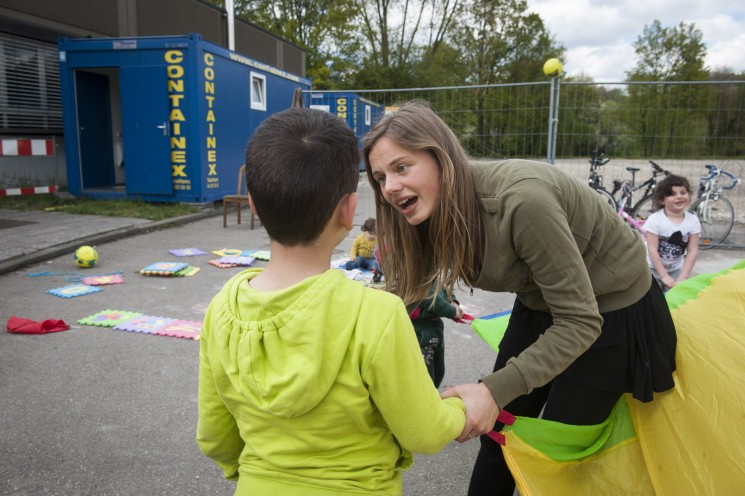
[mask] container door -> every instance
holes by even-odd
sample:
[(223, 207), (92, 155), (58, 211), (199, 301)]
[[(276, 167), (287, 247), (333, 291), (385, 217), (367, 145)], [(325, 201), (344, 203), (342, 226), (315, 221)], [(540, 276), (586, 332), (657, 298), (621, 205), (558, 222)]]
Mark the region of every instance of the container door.
[(124, 162), (126, 170), (126, 189), (128, 194), (160, 194), (169, 195), (173, 193), (173, 185), (170, 159), (169, 128), (169, 104), (167, 89), (166, 69), (162, 66), (140, 66), (136, 67), (122, 67), (120, 71), (120, 81)]
[(112, 146), (111, 129), (109, 82), (108, 76), (85, 71), (79, 70), (75, 72), (77, 112), (80, 153), (81, 181), (83, 190), (94, 188), (111, 188), (114, 184), (113, 150)]

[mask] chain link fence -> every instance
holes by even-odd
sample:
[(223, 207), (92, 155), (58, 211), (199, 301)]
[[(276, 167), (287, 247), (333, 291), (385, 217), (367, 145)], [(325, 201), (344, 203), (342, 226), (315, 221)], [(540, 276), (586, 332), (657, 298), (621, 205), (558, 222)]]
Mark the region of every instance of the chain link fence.
[[(589, 157), (593, 150), (599, 150), (612, 159), (602, 172), (608, 185), (612, 185), (612, 179), (632, 179), (628, 167), (640, 168), (636, 182), (643, 182), (652, 173), (648, 160), (653, 160), (671, 172), (687, 177), (694, 192), (707, 164), (714, 164), (741, 179), (745, 170), (745, 81), (593, 83), (589, 82), (563, 82), (555, 78), (548, 82), (392, 90), (360, 90), (354, 92), (391, 110), (407, 100), (426, 100), (451, 127), (471, 156), (481, 158), (527, 158), (549, 161), (581, 179), (587, 179), (589, 172)], [(745, 248), (745, 184), (723, 193), (735, 207), (735, 226), (725, 243), (726, 247)]]

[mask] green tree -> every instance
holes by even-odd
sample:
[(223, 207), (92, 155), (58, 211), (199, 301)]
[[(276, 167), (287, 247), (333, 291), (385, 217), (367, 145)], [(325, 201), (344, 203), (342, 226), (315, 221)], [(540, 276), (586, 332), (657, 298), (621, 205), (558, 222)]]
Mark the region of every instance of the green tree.
[[(343, 49), (354, 50), (356, 46), (353, 27), (356, 15), (355, 0), (236, 0), (234, 4), (236, 17), (244, 19), (265, 29), (306, 50), (306, 75), (313, 79), (314, 89), (330, 89), (335, 86), (334, 73), (343, 75), (349, 71), (349, 62), (343, 55)], [(211, 0), (213, 4), (224, 7), (224, 0)]]
[(745, 72), (737, 74), (730, 68), (720, 68), (711, 74), (710, 78), (713, 87), (712, 96), (712, 104), (707, 106), (709, 110), (708, 115), (707, 146), (711, 154), (718, 154), (730, 157), (740, 157), (745, 155), (745, 111), (745, 84), (732, 82), (745, 82)]
[[(639, 111), (634, 123), (628, 122), (641, 138), (641, 152), (643, 156), (693, 156), (702, 154), (704, 141), (695, 139), (696, 136), (705, 136), (706, 116), (702, 110), (689, 110), (703, 107), (703, 103), (709, 99), (709, 89), (704, 86), (666, 84), (632, 85), (629, 90), (629, 104)], [(664, 27), (656, 20), (650, 25), (645, 26), (642, 34), (634, 44), (636, 55), (636, 65), (628, 74), (628, 81), (658, 81), (662, 82), (703, 81), (708, 80), (709, 72), (705, 65), (706, 48), (700, 30), (693, 24), (681, 23), (673, 27)]]
[(699, 81), (708, 79), (709, 72), (705, 65), (706, 49), (702, 33), (693, 23), (689, 24), (682, 22), (674, 27), (663, 27), (659, 21), (655, 20), (652, 24), (644, 27), (643, 32), (634, 44), (636, 55), (636, 67), (627, 73), (630, 81)]
[(472, 0), (466, 9), (459, 25), (451, 37), (452, 42), (461, 48), (464, 60), (472, 69), (468, 82), (475, 85), (494, 84), (506, 82), (546, 80), (541, 69), (546, 57), (562, 57), (565, 48), (554, 41), (539, 15), (529, 11), (526, 0)]
[(421, 64), (425, 60), (429, 63), (440, 63), (451, 58), (449, 54), (441, 55), (439, 50), (448, 51), (444, 46), (444, 41), (452, 29), (461, 7), (462, 0), (377, 0), (373, 1), (355, 0), (357, 10), (360, 41), (357, 45), (360, 50), (357, 62), (360, 69), (353, 83), (355, 87), (375, 89), (382, 88), (402, 88), (420, 85), (415, 76), (428, 72), (422, 69)]
[[(542, 65), (547, 58), (563, 56), (564, 48), (554, 40), (538, 15), (529, 11), (525, 0), (472, 0), (466, 6), (458, 26), (451, 35), (450, 42), (461, 50), (464, 65), (470, 69), (464, 82), (475, 85), (491, 85), (508, 82), (545, 80), (542, 71)], [(531, 154), (540, 156), (547, 118), (547, 95), (540, 91), (518, 94), (496, 88), (478, 88), (472, 101), (472, 115), (474, 130), (467, 145), (471, 153), (481, 154), (481, 150), (501, 150), (500, 155)], [(516, 98), (520, 98), (520, 105), (524, 105), (521, 116), (516, 113)]]

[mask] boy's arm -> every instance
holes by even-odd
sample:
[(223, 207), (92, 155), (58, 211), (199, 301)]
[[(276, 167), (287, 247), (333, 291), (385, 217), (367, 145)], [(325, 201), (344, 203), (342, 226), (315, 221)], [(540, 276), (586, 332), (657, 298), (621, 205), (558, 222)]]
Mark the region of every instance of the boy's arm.
[(700, 234), (696, 233), (691, 235), (688, 242), (684, 263), (679, 276), (676, 282), (681, 282), (690, 277), (693, 268), (697, 260), (699, 239), (700, 239)]
[(412, 451), (431, 454), (440, 450), (460, 434), (465, 424), (465, 409), (462, 401), (458, 398), (441, 399), (426, 369), (412, 325), (401, 303), (391, 317), (373, 354), (365, 376), (371, 396), (398, 442), (405, 448)]
[(203, 454), (212, 459), (222, 468), (225, 478), (231, 480), (238, 480), (239, 457), (245, 444), (241, 436), (235, 419), (227, 408), (217, 392), (208, 353), (210, 312), (208, 310), (200, 337), (200, 362), (199, 373), (197, 443)]

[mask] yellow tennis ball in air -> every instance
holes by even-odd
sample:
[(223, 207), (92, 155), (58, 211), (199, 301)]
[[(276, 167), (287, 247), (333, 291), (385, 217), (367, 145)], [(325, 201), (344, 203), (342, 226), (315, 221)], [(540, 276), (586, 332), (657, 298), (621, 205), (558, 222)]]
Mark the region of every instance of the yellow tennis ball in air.
[(547, 60), (544, 64), (543, 68), (544, 74), (548, 77), (555, 77), (560, 76), (563, 72), (563, 66), (560, 60), (556, 58), (552, 58)]

